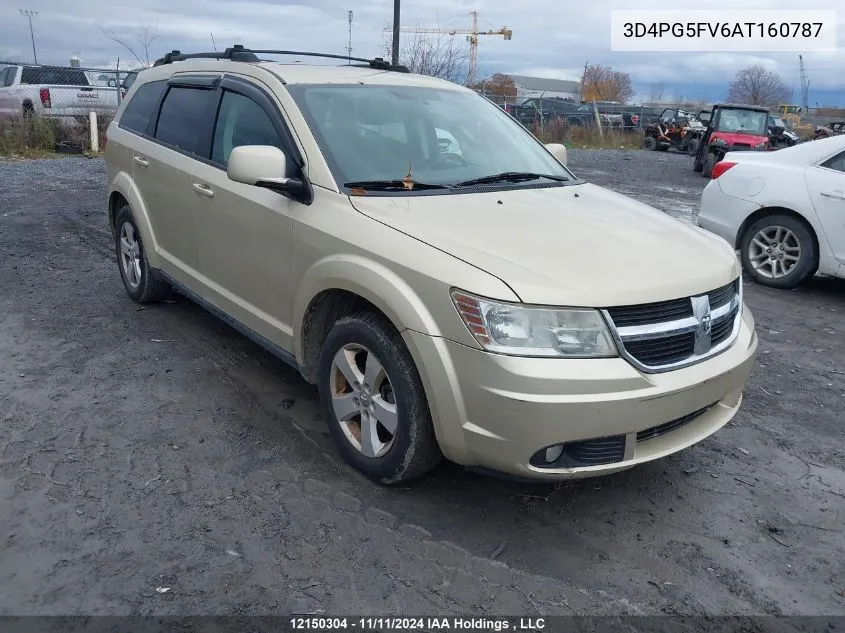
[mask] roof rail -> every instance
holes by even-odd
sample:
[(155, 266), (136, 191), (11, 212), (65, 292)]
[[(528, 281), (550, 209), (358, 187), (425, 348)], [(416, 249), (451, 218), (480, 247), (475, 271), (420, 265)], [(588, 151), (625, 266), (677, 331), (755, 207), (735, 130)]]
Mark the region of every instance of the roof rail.
[(345, 56), (334, 54), (300, 51), (265, 49), (248, 49), (241, 45), (237, 44), (220, 52), (183, 53), (177, 49), (166, 54), (155, 62), (153, 66), (158, 66), (188, 59), (197, 59), (201, 58), (214, 59), (225, 59), (233, 61), (250, 62), (260, 62), (259, 54), (265, 55), (269, 54), (333, 59), (344, 60), (348, 62), (363, 62), (355, 66), (362, 66), (380, 70), (409, 73), (409, 69), (403, 65), (394, 65), (380, 57), (371, 59)]

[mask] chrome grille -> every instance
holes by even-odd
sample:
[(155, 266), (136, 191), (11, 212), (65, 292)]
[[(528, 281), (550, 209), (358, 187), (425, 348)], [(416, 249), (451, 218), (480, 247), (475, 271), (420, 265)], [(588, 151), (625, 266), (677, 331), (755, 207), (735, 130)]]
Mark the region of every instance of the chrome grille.
[(732, 344), (738, 332), (741, 313), (742, 295), (742, 280), (738, 279), (731, 283), (705, 294), (686, 298), (640, 305), (612, 307), (603, 311), (612, 327), (617, 343), (623, 356), (642, 371), (652, 372), (665, 371), (693, 364), (722, 352)]

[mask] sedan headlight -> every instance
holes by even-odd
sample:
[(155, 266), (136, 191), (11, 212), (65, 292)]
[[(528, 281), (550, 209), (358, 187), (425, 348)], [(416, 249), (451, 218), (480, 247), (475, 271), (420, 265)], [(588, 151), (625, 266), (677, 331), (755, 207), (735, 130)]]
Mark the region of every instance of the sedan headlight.
[(454, 289), (452, 299), (462, 319), (479, 344), (487, 351), (503, 354), (525, 356), (582, 358), (613, 357), (619, 355), (604, 319), (597, 310), (581, 308), (552, 308), (500, 302), (474, 296)]

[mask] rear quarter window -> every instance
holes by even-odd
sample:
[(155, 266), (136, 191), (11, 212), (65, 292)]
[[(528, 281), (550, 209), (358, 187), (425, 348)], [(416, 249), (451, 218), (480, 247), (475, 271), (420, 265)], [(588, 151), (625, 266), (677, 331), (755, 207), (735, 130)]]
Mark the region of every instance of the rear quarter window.
[(57, 68), (49, 67), (29, 66), (22, 69), (21, 84), (32, 84), (36, 85), (40, 84), (55, 85), (82, 86), (88, 86), (90, 83), (85, 73), (80, 70), (69, 68)]
[(207, 126), (210, 122), (209, 117), (210, 113), (209, 108), (217, 92), (211, 90), (181, 87), (170, 87), (165, 97), (161, 107), (155, 134), (156, 139), (187, 152), (200, 155), (206, 153), (201, 150)]
[(167, 86), (166, 81), (155, 81), (141, 85), (128, 102), (119, 122), (120, 127), (139, 133), (146, 133), (150, 121), (153, 116), (162, 94)]

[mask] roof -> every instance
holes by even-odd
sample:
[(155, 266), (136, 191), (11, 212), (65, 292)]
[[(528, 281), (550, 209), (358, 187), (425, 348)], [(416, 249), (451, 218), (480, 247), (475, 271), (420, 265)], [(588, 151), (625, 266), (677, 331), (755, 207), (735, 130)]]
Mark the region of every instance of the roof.
[(580, 83), (576, 81), (565, 80), (546, 78), (541, 78), (509, 74), (507, 76), (511, 78), (516, 84), (524, 89), (536, 91), (559, 92), (576, 93), (580, 91)]
[(175, 73), (214, 72), (234, 72), (243, 71), (247, 68), (260, 68), (270, 72), (287, 84), (361, 84), (394, 85), (437, 88), (443, 90), (469, 91), (469, 89), (447, 81), (427, 76), (344, 64), (338, 65), (327, 65), (300, 63), (283, 63), (272, 61), (249, 62), (198, 58), (177, 61), (143, 70), (144, 77), (151, 80), (169, 77)]
[(763, 111), (768, 112), (769, 108), (764, 106), (744, 104), (728, 103), (718, 103), (713, 105), (713, 108), (722, 108), (741, 109), (759, 111)]

